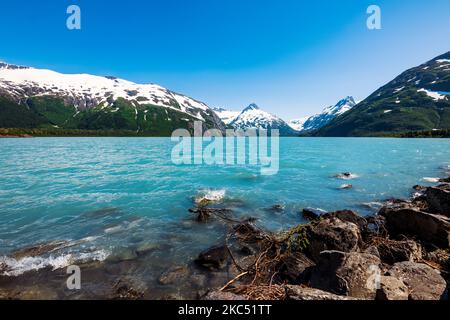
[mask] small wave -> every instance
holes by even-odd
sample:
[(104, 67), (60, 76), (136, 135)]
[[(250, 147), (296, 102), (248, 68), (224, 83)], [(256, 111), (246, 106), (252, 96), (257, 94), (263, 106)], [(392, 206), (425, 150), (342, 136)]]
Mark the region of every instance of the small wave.
[(425, 178), (421, 179), (427, 182), (434, 183), (438, 183), (440, 180), (440, 178), (424, 177)]
[(194, 201), (196, 204), (200, 204), (206, 201), (207, 202), (218, 202), (222, 201), (225, 197), (226, 193), (226, 190), (222, 189), (216, 190), (207, 189), (209, 190), (202, 190), (199, 195), (195, 197)]
[(351, 180), (359, 178), (359, 175), (351, 173), (342, 173), (335, 175), (335, 178), (345, 180)]
[(20, 259), (16, 259), (5, 256), (0, 257), (0, 275), (14, 277), (19, 276), (27, 272), (40, 270), (46, 268), (50, 268), (53, 270), (57, 270), (78, 263), (85, 263), (95, 261), (103, 261), (111, 254), (104, 250), (99, 250), (92, 252), (70, 253), (57, 256), (51, 255), (47, 257), (25, 257)]
[(362, 207), (363, 206), (370, 209), (378, 209), (382, 207), (383, 207), (384, 204), (382, 202), (378, 202), (374, 201), (375, 202), (368, 202), (362, 203)]

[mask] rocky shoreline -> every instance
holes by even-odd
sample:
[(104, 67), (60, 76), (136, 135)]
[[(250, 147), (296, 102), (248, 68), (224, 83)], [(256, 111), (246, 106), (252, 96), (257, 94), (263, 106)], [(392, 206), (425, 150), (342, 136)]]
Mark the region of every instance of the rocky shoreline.
[[(440, 185), (433, 187), (415, 186), (416, 194), (412, 200), (390, 199), (375, 216), (363, 217), (352, 211), (340, 211), (329, 213), (308, 209), (303, 210), (304, 217), (312, 222), (281, 233), (273, 234), (261, 231), (251, 220), (234, 225), (227, 242), (221, 247), (214, 247), (202, 253), (195, 262), (201, 266), (217, 270), (227, 262), (234, 266), (236, 276), (223, 287), (209, 292), (201, 299), (218, 300), (272, 299), (277, 300), (449, 300), (450, 265), (450, 178), (440, 180)], [(203, 220), (201, 211), (198, 219)]]
[[(103, 282), (104, 291), (91, 290), (91, 295), (57, 294), (53, 288), (45, 285), (52, 278), (62, 292), (61, 284), (66, 278), (65, 270), (41, 270), (13, 278), (0, 276), (0, 299), (134, 299), (194, 299), (217, 300), (449, 300), (450, 263), (450, 178), (440, 180), (439, 185), (431, 187), (415, 186), (416, 195), (411, 200), (389, 199), (374, 216), (362, 217), (355, 212), (347, 210), (328, 213), (317, 209), (303, 209), (302, 216), (310, 223), (299, 225), (289, 230), (274, 233), (259, 228), (255, 218), (236, 219), (231, 210), (215, 207), (212, 199), (195, 199), (196, 207), (190, 210), (193, 222), (207, 228), (213, 224), (223, 224), (227, 233), (223, 239), (185, 265), (166, 266), (166, 270), (156, 278), (156, 284), (138, 283), (128, 277), (112, 280), (104, 274), (115, 273), (120, 274), (121, 268), (133, 268), (133, 261), (91, 263), (83, 266), (83, 281), (91, 288), (94, 283)], [(18, 251), (17, 257), (36, 255), (58, 246), (58, 241)], [(267, 210), (279, 212), (284, 210), (283, 205), (275, 205)], [(171, 294), (167, 294), (166, 288), (172, 288)]]

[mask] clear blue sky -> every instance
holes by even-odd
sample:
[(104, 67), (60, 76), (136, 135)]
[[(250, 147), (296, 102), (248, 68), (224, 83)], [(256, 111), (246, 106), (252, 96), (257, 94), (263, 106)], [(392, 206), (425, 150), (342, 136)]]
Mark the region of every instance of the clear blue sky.
[[(312, 114), (348, 95), (354, 95), (356, 99), (362, 99), (403, 71), (450, 50), (450, 1), (446, 0), (316, 0), (312, 1), (292, 0), (141, 0), (114, 1), (97, 0), (3, 0), (0, 6), (0, 59), (8, 62), (72, 73), (86, 73), (117, 76), (138, 82), (154, 82), (204, 101), (212, 106), (241, 109), (253, 101), (265, 109), (288, 119)], [(381, 6), (383, 30), (370, 32), (366, 27), (366, 9), (371, 3)], [(78, 4), (82, 11), (82, 31), (69, 31), (66, 27), (66, 7), (71, 4)]]

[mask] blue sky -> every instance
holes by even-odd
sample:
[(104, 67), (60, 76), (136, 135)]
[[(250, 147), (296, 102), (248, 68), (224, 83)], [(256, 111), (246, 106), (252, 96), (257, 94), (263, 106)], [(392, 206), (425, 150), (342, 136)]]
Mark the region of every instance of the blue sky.
[[(9, 62), (70, 73), (86, 73), (117, 76), (138, 82), (153, 82), (204, 101), (211, 106), (241, 109), (253, 101), (263, 108), (288, 119), (310, 115), (348, 95), (362, 99), (406, 69), (419, 64), (450, 50), (450, 1), (446, 0), (316, 0), (312, 1), (292, 0), (137, 0), (117, 1), (95, 0), (14, 0), (3, 0), (0, 6), (0, 59)], [(79, 5), (82, 12), (82, 31), (69, 31), (66, 27), (66, 8), (73, 3)], [(366, 27), (366, 9), (373, 3), (382, 8), (382, 30), (369, 31)]]

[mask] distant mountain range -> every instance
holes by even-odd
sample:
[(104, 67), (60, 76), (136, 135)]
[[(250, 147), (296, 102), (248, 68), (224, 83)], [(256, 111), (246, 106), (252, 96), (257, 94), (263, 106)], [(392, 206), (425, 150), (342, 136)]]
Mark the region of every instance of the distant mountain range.
[(225, 123), (230, 127), (238, 130), (259, 129), (269, 130), (272, 129), (278, 129), (281, 136), (297, 136), (300, 134), (287, 123), (279, 117), (261, 109), (255, 104), (251, 104), (242, 111), (243, 112), (230, 111), (222, 109), (214, 109), (221, 119)]
[(192, 130), (194, 121), (203, 121), (205, 129), (214, 128), (225, 130), (225, 126), (215, 112), (204, 103), (154, 84), (138, 84), (113, 77), (103, 77), (84, 74), (64, 74), (48, 70), (39, 69), (17, 66), (4, 63), (0, 63), (0, 128), (49, 128), (95, 130), (114, 130), (131, 131), (138, 134), (170, 136), (173, 130), (180, 128)]
[(354, 97), (349, 96), (339, 101), (336, 105), (327, 107), (319, 114), (311, 116), (300, 119), (291, 120), (290, 123), (291, 127), (298, 131), (304, 132), (308, 132), (319, 129), (326, 125), (335, 118), (347, 112), (353, 108), (356, 104)]
[(419, 66), (406, 71), (390, 82), (376, 91), (366, 99), (341, 116), (335, 118), (328, 124), (312, 133), (317, 136), (373, 136), (388, 135), (416, 131), (435, 131), (450, 128), (450, 51)]
[(174, 129), (185, 128), (192, 131), (194, 121), (202, 121), (205, 129), (214, 128), (223, 131), (227, 128), (244, 129), (256, 128), (261, 129), (278, 129), (282, 136), (312, 135), (317, 136), (377, 136), (394, 135), (416, 131), (431, 131), (445, 129), (450, 129), (450, 51), (424, 64), (406, 71), (358, 104), (349, 96), (332, 106), (326, 108), (319, 114), (287, 122), (275, 115), (261, 109), (253, 103), (242, 111), (231, 111), (221, 108), (212, 109), (204, 103), (184, 95), (174, 92), (155, 84), (139, 84), (113, 77), (104, 77), (85, 74), (64, 74), (48, 70), (18, 66), (0, 62), (0, 128), (40, 128), (58, 130), (98, 130), (123, 131), (138, 135), (170, 136)]

